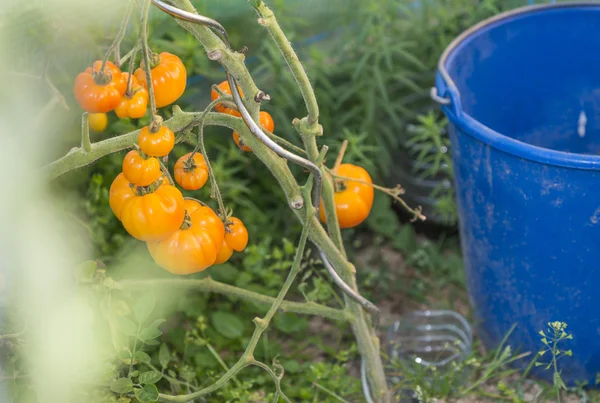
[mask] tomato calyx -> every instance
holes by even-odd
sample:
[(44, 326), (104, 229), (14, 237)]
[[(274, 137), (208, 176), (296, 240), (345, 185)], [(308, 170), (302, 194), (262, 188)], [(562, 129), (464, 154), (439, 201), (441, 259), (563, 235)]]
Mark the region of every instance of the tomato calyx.
[(181, 230), (186, 230), (191, 228), (192, 226), (191, 218), (187, 210), (185, 212), (184, 220), (180, 227)]
[(185, 172), (192, 172), (198, 167), (193, 158), (195, 154), (196, 153), (194, 153), (190, 154), (190, 157), (183, 162), (184, 167), (183, 168)]
[(167, 179), (163, 176), (162, 176), (153, 183), (147, 186), (137, 186), (131, 183), (129, 185), (133, 192), (138, 196), (143, 196), (154, 192), (165, 183), (166, 180), (167, 180), (166, 184), (169, 184)]
[[(150, 50), (149, 49), (150, 56), (149, 54), (150, 64), (150, 69), (154, 69), (156, 67), (161, 63), (161, 59), (160, 55)], [(142, 59), (140, 63), (140, 66), (143, 70), (145, 67), (145, 61)]]
[(112, 80), (112, 72), (108, 71), (105, 70), (107, 70), (104, 65), (102, 65), (100, 70), (96, 70), (92, 71), (92, 77), (94, 81), (97, 85), (101, 85), (103, 86), (109, 84)]
[(162, 127), (163, 119), (161, 116), (157, 115), (152, 121), (149, 125), (148, 128), (150, 133), (154, 134), (160, 131), (161, 127)]
[(232, 230), (229, 228), (234, 224), (231, 219), (233, 215), (233, 210), (231, 209), (227, 209), (224, 216), (223, 216), (221, 212), (220, 211), (219, 217), (222, 220), (225, 227), (225, 232), (228, 233), (232, 233)]

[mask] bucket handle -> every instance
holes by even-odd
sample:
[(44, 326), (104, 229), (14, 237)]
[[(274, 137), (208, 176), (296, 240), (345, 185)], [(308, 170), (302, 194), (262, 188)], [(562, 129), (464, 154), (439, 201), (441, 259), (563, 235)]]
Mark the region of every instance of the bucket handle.
[(448, 98), (442, 97), (438, 95), (438, 91), (436, 87), (432, 87), (430, 90), (430, 96), (432, 100), (444, 106), (447, 106), (451, 104), (451, 100)]

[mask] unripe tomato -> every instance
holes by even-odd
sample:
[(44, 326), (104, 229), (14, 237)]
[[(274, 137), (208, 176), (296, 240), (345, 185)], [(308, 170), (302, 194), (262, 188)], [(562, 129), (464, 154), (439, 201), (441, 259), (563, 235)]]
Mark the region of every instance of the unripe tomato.
[(74, 94), (77, 101), (82, 108), (90, 113), (106, 113), (116, 108), (119, 104), (126, 89), (126, 84), (119, 68), (111, 62), (107, 61), (102, 74), (100, 72), (102, 65), (102, 61), (95, 61), (92, 67), (87, 68), (85, 71), (77, 75), (74, 84)]
[(106, 113), (89, 113), (88, 116), (89, 128), (96, 132), (101, 132), (105, 130), (108, 124), (108, 118)]
[[(259, 115), (259, 122), (262, 128), (272, 133), (274, 130), (274, 122), (271, 116), (268, 112), (261, 111)], [(244, 144), (240, 145), (240, 134), (233, 130), (233, 138), (238, 147), (244, 151), (249, 152), (253, 150), (250, 147)]]
[[(352, 181), (340, 181), (341, 189), (334, 194), (334, 199), (338, 221), (341, 228), (352, 228), (362, 223), (368, 216), (372, 208), (374, 197), (374, 191), (373, 187), (363, 183)], [(372, 183), (372, 179), (366, 170), (362, 167), (351, 164), (341, 164), (335, 173), (340, 176), (354, 178), (368, 183)], [(321, 200), (320, 217), (323, 222), (326, 222), (325, 214), (322, 201)]]
[[(233, 109), (229, 108), (219, 102), (214, 108), (219, 112), (236, 116), (242, 116), (239, 112)], [(227, 80), (226, 80), (218, 84), (218, 88), (223, 92), (228, 95), (232, 95), (231, 89)], [(214, 101), (219, 97), (219, 93), (213, 89), (211, 92), (211, 100)], [(243, 98), (243, 93), (240, 87), (238, 86), (239, 93)]]
[(163, 125), (156, 134), (150, 131), (148, 126), (143, 127), (140, 131), (138, 138), (138, 144), (142, 152), (148, 156), (157, 157), (162, 157), (168, 155), (174, 147), (175, 141), (175, 136), (172, 130)]
[[(140, 84), (135, 76), (131, 76), (130, 86), (125, 93), (120, 103), (115, 110), (116, 115), (120, 118), (132, 118), (136, 119), (142, 117), (146, 114), (148, 102), (148, 91)], [(123, 73), (123, 75), (125, 82), (129, 82), (129, 73)]]
[(121, 172), (115, 179), (112, 183), (110, 188), (109, 195), (109, 204), (113, 212), (118, 219), (121, 220), (123, 205), (129, 200), (135, 197), (136, 195), (131, 187), (129, 182)]
[(188, 212), (189, 221), (183, 224), (179, 230), (163, 241), (146, 243), (154, 260), (158, 265), (172, 273), (182, 275), (196, 273), (204, 270), (214, 264), (219, 249), (223, 242), (225, 231), (223, 223), (213, 210), (194, 201), (186, 200), (186, 205), (193, 205), (193, 210)]
[[(151, 69), (152, 82), (157, 109), (171, 104), (181, 97), (185, 90), (186, 86), (187, 74), (185, 66), (179, 57), (168, 52), (164, 52), (158, 55), (159, 60), (155, 67)], [(148, 89), (145, 71), (140, 67), (135, 71), (135, 75), (141, 85)]]
[(244, 250), (248, 243), (248, 232), (241, 220), (235, 217), (231, 217), (230, 220), (231, 223), (228, 228), (230, 230), (226, 232), (223, 242), (216, 259), (215, 264), (220, 264), (229, 260), (232, 255), (234, 250), (240, 252)]
[(126, 156), (123, 161), (122, 168), (123, 174), (127, 180), (137, 186), (148, 186), (158, 180), (162, 175), (160, 163), (158, 159), (154, 157), (147, 157), (143, 156), (136, 150), (131, 150)]
[(175, 180), (184, 190), (197, 190), (203, 187), (209, 177), (208, 167), (202, 154), (195, 152), (190, 162), (190, 157), (192, 153), (189, 153), (179, 158), (175, 164), (174, 169), (174, 174)]
[(121, 216), (121, 220), (128, 233), (137, 239), (145, 241), (157, 241), (166, 239), (179, 229), (184, 220), (185, 213), (183, 196), (179, 190), (173, 186), (169, 185), (162, 185), (153, 192), (135, 196), (126, 201), (122, 207)]

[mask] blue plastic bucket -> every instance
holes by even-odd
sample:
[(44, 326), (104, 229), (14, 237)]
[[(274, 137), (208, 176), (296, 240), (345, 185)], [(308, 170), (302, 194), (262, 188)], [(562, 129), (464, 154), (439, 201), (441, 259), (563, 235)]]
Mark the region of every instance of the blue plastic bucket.
[[(515, 323), (517, 327), (507, 340), (513, 349), (535, 353), (543, 347), (539, 333), (552, 321), (566, 322), (573, 338), (558, 345), (563, 350), (572, 349), (573, 356), (561, 358), (559, 364), (565, 382), (588, 381), (593, 385), (600, 368), (600, 155), (600, 3), (579, 2), (521, 8), (484, 21), (457, 38), (442, 55), (432, 96), (440, 102), (451, 123), (450, 134), (459, 212), (460, 229), (469, 291), (480, 337), (487, 347), (495, 348)], [(552, 373), (540, 367), (533, 371), (539, 377), (551, 379)], [(530, 361), (522, 360), (518, 365), (525, 367)], [(540, 361), (550, 360), (547, 353)]]

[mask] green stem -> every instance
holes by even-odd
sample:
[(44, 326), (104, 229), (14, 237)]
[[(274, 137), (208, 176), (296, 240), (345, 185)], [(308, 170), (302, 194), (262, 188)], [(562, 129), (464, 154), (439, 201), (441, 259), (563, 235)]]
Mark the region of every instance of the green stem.
[(151, 71), (151, 62), (150, 58), (151, 54), (148, 45), (148, 29), (149, 11), (152, 0), (146, 0), (142, 11), (140, 31), (140, 35), (141, 37), (144, 69), (146, 77), (147, 88), (149, 96), (151, 111), (151, 121), (150, 128), (156, 129), (160, 127), (159, 122), (157, 122), (157, 110), (154, 90), (153, 87)]
[[(80, 147), (73, 148), (63, 157), (47, 165), (42, 168), (42, 173), (49, 181), (70, 171), (86, 166), (107, 155), (132, 147), (137, 141), (139, 130), (135, 131), (95, 143), (91, 145), (91, 151), (86, 152)], [(172, 118), (163, 123), (176, 133), (199, 116), (199, 113), (190, 113), (184, 112), (178, 107), (173, 107), (174, 113)], [(232, 116), (218, 113), (209, 113), (206, 117), (206, 124), (211, 125), (224, 126), (234, 129), (240, 126), (238, 119)], [(182, 137), (177, 140), (182, 141)]]
[(107, 51), (102, 64), (100, 71), (104, 71), (105, 66), (111, 53), (113, 53), (118, 48), (126, 33), (127, 28), (131, 15), (134, 3), (134, 0), (130, 0), (126, 10), (118, 32), (113, 42)]
[(141, 323), (139, 323), (137, 328), (133, 347), (131, 354), (131, 358), (128, 372), (128, 376), (130, 379), (133, 368), (134, 357), (137, 349), (138, 338), (141, 327)]
[[(295, 118), (294, 125), (301, 135), (308, 156), (311, 161), (317, 162), (318, 156), (318, 148), (316, 142), (316, 137), (322, 134), (322, 129), (318, 122), (318, 107), (311, 84), (301, 63), (270, 9), (260, 0), (252, 2), (261, 19), (260, 23), (267, 29), (280, 50), (302, 92), (309, 116), (300, 120)], [(355, 316), (352, 326), (361, 356), (365, 359), (368, 378), (373, 396), (376, 402), (390, 401), (390, 396), (379, 350), (379, 340), (362, 307), (345, 295), (344, 298), (346, 306)], [(355, 272), (354, 266), (347, 261), (342, 238), (336, 215), (333, 181), (329, 180), (323, 164), (319, 164), (323, 175), (327, 179), (323, 181), (322, 194), (323, 205), (328, 225), (330, 238), (321, 234), (314, 234), (311, 238), (325, 253), (342, 279), (357, 292)], [(321, 225), (313, 227), (315, 231), (320, 231)]]
[(81, 148), (84, 153), (89, 153), (92, 149), (90, 138), (89, 127), (89, 115), (86, 111), (82, 115), (81, 141)]
[(198, 144), (200, 148), (200, 151), (206, 163), (209, 173), (209, 177), (211, 181), (211, 197), (216, 198), (218, 203), (219, 209), (219, 215), (221, 219), (225, 221), (227, 216), (227, 212), (223, 202), (220, 190), (211, 165), (206, 150), (204, 142), (204, 121), (203, 119), (198, 128)]
[(252, 365), (259, 367), (266, 371), (271, 377), (276, 387), (276, 395), (273, 401), (275, 403), (279, 401), (279, 397), (283, 398), (286, 402), (291, 403), (291, 401), (284, 393), (281, 388), (281, 380), (269, 366), (259, 361), (253, 361)]
[[(204, 292), (212, 292), (223, 295), (233, 296), (246, 301), (254, 302), (260, 304), (271, 304), (275, 302), (275, 298), (240, 288), (216, 281), (209, 277), (201, 279), (166, 279), (144, 280), (127, 280), (119, 282), (124, 288), (139, 288), (143, 289), (151, 287), (171, 287), (196, 290)], [(314, 315), (337, 321), (351, 322), (353, 318), (348, 312), (318, 304), (313, 302), (299, 302), (283, 301), (279, 309), (285, 312), (291, 312), (301, 314)]]
[(287, 39), (277, 21), (272, 11), (261, 1), (257, 1), (253, 4), (260, 18), (259, 23), (267, 29), (276, 45), (277, 45), (297, 83), (307, 108), (308, 114), (308, 121), (310, 125), (317, 125), (319, 116), (319, 107), (310, 81), (298, 57), (292, 47), (291, 43)]

